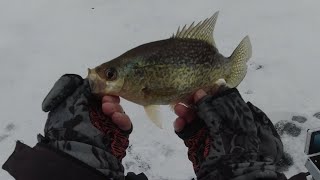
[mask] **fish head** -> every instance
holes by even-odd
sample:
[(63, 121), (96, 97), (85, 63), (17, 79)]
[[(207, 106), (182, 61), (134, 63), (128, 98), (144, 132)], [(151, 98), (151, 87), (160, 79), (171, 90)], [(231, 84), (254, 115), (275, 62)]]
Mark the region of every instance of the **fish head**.
[(112, 95), (119, 96), (122, 88), (124, 84), (125, 70), (121, 65), (117, 63), (113, 63), (113, 61), (111, 61), (102, 64), (93, 69), (88, 69), (88, 74), (87, 78), (88, 78), (91, 90), (92, 93), (98, 95), (102, 96), (105, 95)]

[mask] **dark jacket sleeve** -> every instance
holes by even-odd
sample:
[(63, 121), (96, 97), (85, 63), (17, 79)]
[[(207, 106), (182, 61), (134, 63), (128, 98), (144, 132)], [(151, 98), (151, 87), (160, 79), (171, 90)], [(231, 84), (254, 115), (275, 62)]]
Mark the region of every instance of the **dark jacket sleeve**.
[(62, 179), (69, 180), (73, 179), (82, 180), (93, 179), (98, 180), (102, 180), (109, 179), (100, 172), (76, 159), (60, 151), (55, 150), (43, 144), (38, 143), (35, 147), (31, 148), (24, 144), (19, 141), (17, 141), (15, 149), (13, 153), (5, 163), (2, 168), (10, 173), (15, 179), (22, 180), (58, 180), (56, 179), (64, 180)]
[[(99, 171), (94, 168), (71, 156), (63, 152), (52, 148), (42, 143), (38, 143), (35, 147), (32, 148), (24, 144), (19, 141), (17, 141), (14, 151), (2, 167), (2, 168), (10, 173), (15, 179), (20, 180), (70, 180), (74, 179), (81, 180), (102, 180), (113, 179), (106, 176)], [(127, 179), (134, 180), (147, 180), (146, 176), (143, 174), (136, 175), (131, 172)]]

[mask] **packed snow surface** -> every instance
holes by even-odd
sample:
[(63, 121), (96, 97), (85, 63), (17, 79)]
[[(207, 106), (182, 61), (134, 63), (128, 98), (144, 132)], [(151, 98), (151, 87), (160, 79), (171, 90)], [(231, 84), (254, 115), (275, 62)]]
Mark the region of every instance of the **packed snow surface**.
[[(36, 145), (36, 135), (43, 132), (46, 114), (40, 110), (42, 101), (56, 80), (65, 73), (75, 73), (85, 77), (89, 66), (91, 68), (116, 57), (132, 48), (147, 42), (168, 38), (180, 26), (203, 20), (219, 10), (220, 12), (214, 33), (215, 41), (220, 52), (228, 57), (246, 34), (250, 36), (253, 48), (253, 56), (249, 62), (247, 76), (238, 88), (245, 100), (250, 101), (267, 113), (274, 123), (280, 125), (285, 150), (293, 159), (293, 165), (284, 173), (289, 177), (299, 172), (306, 170), (304, 166), (306, 156), (303, 152), (307, 128), (320, 127), (320, 119), (313, 115), (320, 111), (319, 78), (320, 56), (319, 52), (320, 42), (319, 0), (284, 0), (252, 1), (254, 0), (230, 1), (204, 0), (203, 1), (173, 0), (154, 1), (146, 0), (133, 1), (125, 0), (118, 1), (96, 0), (27, 0), (0, 0), (0, 7), (0, 112), (1, 116), (0, 127), (0, 164), (4, 163), (13, 150), (17, 139), (31, 146)], [(168, 107), (163, 106), (161, 110), (164, 121), (164, 129), (160, 130), (148, 120), (141, 106), (122, 100), (126, 113), (130, 115), (134, 125), (134, 130), (130, 138), (130, 147), (123, 162), (126, 171), (143, 172), (151, 179), (169, 179), (186, 180), (195, 177), (191, 164), (187, 158), (187, 150), (182, 141), (174, 133), (172, 124), (176, 117)], [(0, 170), (0, 180), (13, 179), (6, 171)], [(301, 117), (298, 122), (295, 117)]]

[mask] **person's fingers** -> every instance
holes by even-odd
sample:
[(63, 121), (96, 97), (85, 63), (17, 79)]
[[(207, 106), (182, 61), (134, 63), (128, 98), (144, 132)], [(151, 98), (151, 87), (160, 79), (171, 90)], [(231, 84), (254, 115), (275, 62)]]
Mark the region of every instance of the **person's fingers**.
[(125, 113), (116, 112), (114, 114), (113, 112), (112, 118), (111, 116), (113, 122), (121, 129), (125, 131), (130, 130), (132, 126), (131, 121), (128, 115), (124, 114)]
[(200, 89), (197, 91), (196, 92), (194, 95), (194, 102), (196, 103), (197, 102), (202, 98), (208, 94), (202, 89)]
[(179, 117), (174, 121), (173, 126), (174, 124), (174, 129), (177, 133), (178, 132), (182, 131), (186, 124), (186, 122), (183, 118)]
[(211, 88), (210, 89), (208, 92), (209, 94), (214, 95), (219, 91), (220, 87), (218, 84), (213, 84), (215, 85)]
[(111, 103), (107, 102), (106, 102), (102, 104), (102, 110), (104, 114), (108, 116), (112, 116), (112, 114), (116, 112), (123, 113), (124, 113), (123, 109), (120, 104)]
[(189, 111), (191, 111), (191, 109), (190, 109), (185, 106), (181, 104), (178, 104), (174, 106), (174, 111), (176, 115), (180, 117), (184, 117), (187, 113)]
[[(187, 107), (181, 104), (177, 104), (174, 108), (174, 111), (175, 113), (178, 117), (174, 123), (174, 127), (175, 131), (179, 132), (180, 131), (184, 128), (187, 123), (191, 123), (195, 118), (196, 120), (196, 113), (194, 109), (190, 108)], [(199, 89), (193, 96), (193, 103), (195, 103), (199, 101), (202, 98), (208, 94), (202, 89)], [(214, 87), (210, 90), (210, 94), (215, 94), (219, 92), (220, 86), (217, 84), (213, 86)]]
[(120, 102), (120, 98), (117, 96), (116, 96), (107, 95), (102, 98), (102, 110), (105, 115), (110, 116), (113, 122), (114, 123), (121, 129), (125, 131), (128, 130), (130, 130), (132, 126), (131, 121), (128, 115), (125, 114), (123, 109), (121, 105), (119, 104)]
[(119, 104), (120, 103), (120, 99), (119, 96), (118, 96), (107, 95), (102, 98), (102, 103), (108, 102), (111, 103), (118, 103)]
[(181, 117), (185, 120), (186, 120), (187, 123), (189, 123), (193, 121), (194, 118), (195, 120), (196, 115), (195, 111), (193, 109), (189, 108), (188, 108), (185, 106), (181, 104), (177, 104), (174, 108), (174, 110), (177, 116)]

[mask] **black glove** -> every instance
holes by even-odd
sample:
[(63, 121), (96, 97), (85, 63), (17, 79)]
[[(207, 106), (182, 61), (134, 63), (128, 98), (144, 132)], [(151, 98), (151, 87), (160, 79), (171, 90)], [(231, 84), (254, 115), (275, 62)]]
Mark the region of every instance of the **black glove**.
[(56, 83), (43, 102), (42, 109), (46, 112), (50, 111), (48, 117), (45, 127), (44, 133), (44, 137), (40, 135), (38, 137), (39, 142), (50, 146), (74, 157), (105, 174), (108, 177), (116, 179), (124, 179), (124, 169), (121, 162), (129, 143), (128, 138), (132, 130), (124, 131), (118, 128), (111, 120), (111, 119), (103, 114), (101, 108), (101, 100), (91, 94), (90, 87), (87, 79), (83, 79), (77, 75), (63, 75)]
[(283, 152), (283, 145), (269, 118), (260, 110), (250, 103), (245, 103), (236, 89), (229, 89), (215, 96), (207, 95), (196, 103), (197, 114), (198, 116), (192, 123), (188, 124), (181, 132), (177, 132), (178, 136), (182, 138), (188, 148), (188, 154), (189, 158), (193, 163), (195, 172), (199, 180), (206, 179), (235, 179), (239, 180), (244, 179), (246, 180), (263, 178), (276, 179), (280, 175), (276, 171), (276, 164), (282, 156)]

